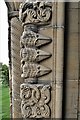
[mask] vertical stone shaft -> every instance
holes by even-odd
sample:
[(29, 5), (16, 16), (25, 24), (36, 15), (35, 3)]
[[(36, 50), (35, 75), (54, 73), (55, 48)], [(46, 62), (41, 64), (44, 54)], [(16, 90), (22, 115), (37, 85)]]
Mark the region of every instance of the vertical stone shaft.
[(18, 20), (19, 19), (15, 17), (11, 19), (11, 54), (12, 68), (12, 108), (13, 118), (22, 118), (21, 113), (20, 106), (21, 102), (20, 97), (20, 84), (23, 82), (21, 78), (20, 63), (20, 44), (19, 40), (20, 42), (20, 37), (22, 33), (22, 29), (23, 31), (20, 21)]
[(57, 6), (57, 44), (56, 59), (56, 109), (55, 107), (56, 111), (56, 116), (54, 117), (58, 118), (62, 118), (62, 104), (63, 90), (63, 70), (64, 56), (64, 2), (59, 3), (58, 1)]
[(20, 42), (20, 37), (22, 33), (23, 29), (20, 22), (18, 18), (18, 16), (19, 12), (18, 14), (19, 6), (20, 2), (15, 2), (14, 0), (10, 2), (11, 1), (6, 0), (8, 1), (5, 2), (8, 8), (8, 19), (10, 24), (9, 25), (10, 29), (9, 30), (9, 51), (10, 69), (11, 79), (10, 83), (12, 91), (11, 102), (12, 100), (11, 115), (12, 113), (11, 118), (22, 118), (21, 113), (21, 112), (20, 108), (21, 110), (20, 103), (21, 105), (20, 100), (20, 96), (19, 94), (20, 88), (19, 88), (21, 83), (23, 83), (23, 79), (22, 81), (20, 74), (21, 76), (20, 65), (20, 44), (19, 40)]

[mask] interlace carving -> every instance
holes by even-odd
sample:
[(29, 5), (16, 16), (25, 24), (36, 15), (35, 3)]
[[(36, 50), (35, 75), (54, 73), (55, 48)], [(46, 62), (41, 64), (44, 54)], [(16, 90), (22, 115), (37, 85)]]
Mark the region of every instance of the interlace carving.
[(34, 23), (32, 24), (39, 23), (41, 24), (46, 23), (51, 20), (51, 17), (52, 7), (50, 2), (46, 3), (47, 2), (36, 2), (30, 3), (32, 2), (28, 2), (20, 5), (19, 19), (25, 24)]
[(20, 96), (22, 100), (21, 106), (22, 114), (24, 118), (49, 118), (50, 116), (50, 109), (49, 105), (50, 99), (50, 87), (49, 85), (37, 84), (32, 85), (30, 84), (25, 84), (25, 83), (21, 85), (20, 88)]

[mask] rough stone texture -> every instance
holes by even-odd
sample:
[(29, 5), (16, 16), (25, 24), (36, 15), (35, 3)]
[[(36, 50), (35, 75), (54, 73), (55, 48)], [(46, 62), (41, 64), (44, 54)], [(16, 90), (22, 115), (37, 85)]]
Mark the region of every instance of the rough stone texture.
[(23, 29), (22, 30), (21, 22), (17, 19), (19, 18), (14, 17), (16, 18), (12, 18), (11, 23), (11, 53), (12, 67), (12, 115), (13, 113), (12, 117), (15, 118), (21, 118), (21, 114), (20, 105), (21, 104), (20, 97), (19, 92), (20, 94), (20, 84), (24, 82), (23, 81), (21, 78), (20, 62), (21, 59), (20, 58), (20, 37), (22, 33)]
[[(72, 9), (68, 9), (68, 13), (69, 15), (68, 19), (69, 21), (68, 26), (69, 24), (68, 29), (70, 33), (74, 32), (72, 33), (77, 33), (78, 31), (78, 9), (74, 9), (76, 8)], [(74, 25), (74, 23), (75, 23), (75, 24)], [(74, 27), (73, 28), (73, 26), (74, 26)]]

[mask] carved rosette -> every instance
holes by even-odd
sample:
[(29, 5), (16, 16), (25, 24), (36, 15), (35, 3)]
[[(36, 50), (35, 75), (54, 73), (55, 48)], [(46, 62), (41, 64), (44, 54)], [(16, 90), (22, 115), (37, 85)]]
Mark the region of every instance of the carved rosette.
[(26, 84), (25, 83), (21, 85), (20, 88), (20, 96), (22, 100), (21, 106), (22, 114), (24, 118), (49, 118), (50, 116), (50, 109), (49, 105), (50, 99), (50, 87), (49, 85), (37, 84), (36, 85)]
[[(30, 2), (25, 2), (20, 5), (19, 16), (19, 18), (21, 21), (24, 28), (24, 30), (20, 39), (20, 43), (21, 51), (20, 49), (21, 63), (22, 72), (21, 76), (24, 80), (25, 83), (21, 84), (20, 89), (20, 96), (22, 100), (21, 105), (21, 111), (24, 119), (25, 118), (49, 118), (50, 116), (50, 111), (51, 111), (49, 106), (50, 98), (50, 85), (47, 85), (37, 84), (38, 80), (38, 78), (45, 75), (50, 73), (51, 71), (51, 69), (44, 66), (40, 65), (40, 62), (47, 59), (51, 57), (51, 53), (50, 53), (40, 50), (42, 46), (51, 43), (52, 39), (49, 37), (42, 35), (38, 33), (39, 26), (44, 24), (45, 25), (49, 24), (51, 22), (52, 8), (51, 3), (39, 2)], [(38, 30), (37, 28), (38, 25)], [(31, 84), (34, 83), (36, 84)]]

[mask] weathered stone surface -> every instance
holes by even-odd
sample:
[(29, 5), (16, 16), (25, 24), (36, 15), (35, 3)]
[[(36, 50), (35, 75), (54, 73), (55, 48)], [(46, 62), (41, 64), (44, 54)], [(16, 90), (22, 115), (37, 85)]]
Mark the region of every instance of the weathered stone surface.
[(50, 92), (50, 86), (48, 85), (36, 84), (32, 84), (34, 85), (23, 83), (25, 84), (22, 84), (20, 88), (21, 88), (20, 92), (21, 90), (20, 95), (22, 100), (21, 107), (23, 118), (49, 118), (50, 116), (50, 108), (48, 104), (50, 101), (50, 95), (51, 97)]
[(21, 62), (21, 63), (29, 61), (30, 62), (39, 62), (48, 58), (51, 57), (51, 54), (47, 52), (37, 49), (31, 48), (22, 48), (21, 51), (21, 57), (23, 58)]
[(50, 73), (51, 71), (51, 69), (38, 64), (25, 62), (24, 66), (23, 64), (22, 66), (23, 72), (21, 76), (23, 78), (31, 78), (43, 76)]
[(78, 9), (79, 5), (78, 7), (79, 3), (77, 2), (69, 2), (68, 4), (70, 9)]
[[(52, 39), (49, 37), (47, 37), (41, 34), (34, 32), (31, 30), (27, 29), (26, 31), (25, 29), (21, 37), (20, 44), (22, 48), (27, 47), (40, 47), (45, 45), (51, 43)], [(35, 27), (34, 28), (35, 30)]]
[[(20, 43), (19, 39), (23, 31), (23, 29), (21, 25), (21, 22), (15, 17), (16, 18), (12, 18), (11, 21), (11, 61), (12, 67), (11, 65), (12, 69), (12, 99), (11, 97), (12, 101), (12, 113), (13, 111), (12, 115), (13, 117), (17, 119), (17, 118), (21, 118), (21, 110), (20, 106), (21, 102), (17, 100), (20, 100), (20, 94), (19, 96), (20, 92), (20, 84), (24, 82), (23, 81), (20, 75), (21, 75), (20, 66), (20, 59), (21, 61), (19, 53), (20, 51)], [(16, 103), (19, 102), (19, 104)]]
[[(57, 39), (57, 32), (56, 34), (57, 29), (59, 30), (58, 26), (54, 26), (57, 25), (57, 19), (60, 20), (61, 16), (58, 19), (56, 13), (57, 13), (58, 3), (55, 2), (53, 6), (52, 7), (51, 3), (47, 4), (43, 3), (41, 5), (40, 1), (39, 3), (34, 2), (34, 4), (30, 3), (26, 4), (27, 5), (23, 4), (21, 7), (20, 12), (21, 15), (20, 18), (24, 26), (24, 31), (22, 35), (22, 31), (22, 29), (21, 24), (19, 20), (15, 18), (11, 20), (11, 27), (13, 28), (11, 32), (12, 44), (11, 49), (12, 47), (12, 72), (14, 72), (14, 74), (12, 74), (12, 78), (14, 82), (13, 87), (13, 97), (18, 98), (14, 100), (13, 101), (13, 113), (16, 118), (22, 118), (20, 109), (22, 110), (23, 116), (23, 117), (30, 118), (55, 117), (56, 112), (55, 114), (56, 105), (57, 101), (59, 103), (61, 95), (56, 97), (56, 95), (55, 91), (59, 91), (60, 87), (61, 87), (62, 83), (57, 88), (55, 84), (57, 83), (56, 80), (56, 72), (57, 72), (55, 68), (56, 66), (56, 61), (57, 49), (56, 51), (57, 42), (56, 37)], [(80, 107), (77, 106), (80, 105), (80, 101), (76, 100), (80, 100), (78, 97), (79, 93), (80, 93), (78, 89), (78, 69), (79, 65), (78, 56), (78, 44), (79, 46), (78, 37), (78, 3), (68, 3), (68, 7), (67, 12), (68, 14), (65, 12), (67, 24), (66, 25), (67, 27), (65, 39), (65, 43), (67, 46), (65, 49), (66, 63), (64, 66), (64, 70), (66, 71), (65, 78), (64, 82), (66, 82), (66, 90), (65, 92), (66, 100), (65, 104), (66, 108), (65, 110), (66, 118), (77, 118), (77, 115), (80, 119)], [(28, 84), (30, 80), (33, 81), (33, 80), (38, 82), (38, 84), (34, 85), (31, 83), (29, 83), (33, 85), (27, 86), (30, 90), (35, 92), (36, 93), (32, 95), (33, 92), (29, 95), (34, 97), (29, 97), (26, 90), (25, 90), (21, 96), (22, 101), (21, 108), (19, 103), (18, 102), (20, 90), (19, 88), (21, 83), (26, 82), (28, 82), (27, 85), (29, 85)], [(45, 76), (38, 76), (39, 78), (27, 78), (29, 77), (36, 77), (36, 73), (34, 76), (31, 73), (36, 71), (35, 67), (30, 67), (32, 66), (36, 66), (37, 62), (39, 62), (39, 65), (44, 66), (50, 68), (50, 70), (52, 70), (53, 71)], [(27, 70), (29, 70), (29, 76), (23, 81), (24, 80), (20, 78), (20, 71), (19, 66), (20, 68), (20, 62), (19, 53), (20, 49), (19, 44), (19, 39), (20, 41), (21, 47), (21, 53), (22, 61), (21, 59), (22, 68), (24, 65), (24, 61), (29, 62), (30, 66), (29, 64), (30, 69), (23, 70), (25, 71), (25, 75), (27, 74)], [(44, 103), (44, 107), (41, 107), (40, 103), (41, 99), (42, 101), (46, 101), (42, 99), (44, 97), (44, 93), (46, 93), (47, 97), (49, 97), (49, 92), (51, 95), (50, 99), (48, 103)], [(43, 86), (46, 86), (46, 82), (50, 86), (51, 83), (52, 87), (52, 92), (51, 90), (47, 88), (45, 92), (42, 93), (41, 91), (43, 88)], [(33, 98), (35, 99), (33, 100), (35, 103), (34, 107), (30, 106), (25, 109), (26, 106), (30, 103)], [(44, 56), (40, 56), (39, 59), (36, 58), (37, 50), (40, 50), (37, 52), (42, 52), (38, 54), (41, 55), (44, 53), (41, 51), (45, 51)], [(46, 55), (50, 52), (52, 56), (47, 59), (45, 57), (45, 53)], [(26, 103), (24, 98), (25, 96), (29, 98), (27, 103)], [(29, 23), (34, 24), (29, 26), (28, 22)], [(38, 94), (37, 96), (36, 94), (39, 93), (43, 95), (42, 96)], [(61, 14), (61, 10), (60, 8), (59, 14)], [(40, 90), (38, 91), (40, 92), (36, 92), (36, 89)], [(39, 83), (41, 87), (41, 88), (38, 87)], [(24, 55), (26, 52), (26, 58)], [(27, 24), (26, 29), (25, 28), (25, 24), (26, 26)], [(21, 95), (22, 93), (23, 89), (22, 91), (21, 89)], [(55, 98), (60, 98), (56, 100)], [(13, 8), (15, 8), (16, 4), (15, 5)], [(21, 34), (22, 36), (20, 40)], [(61, 38), (60, 36), (60, 40), (61, 42)], [(44, 62), (43, 58), (45, 58)], [(47, 111), (47, 115), (45, 111)], [(14, 31), (19, 30), (16, 32)], [(34, 83), (36, 83), (37, 82), (32, 82)], [(61, 113), (61, 111), (58, 112)], [(11, 11), (13, 10), (12, 8)], [(14, 9), (17, 10), (19, 9)], [(63, 24), (58, 24), (61, 25)], [(63, 100), (64, 102), (64, 97)], [(33, 113), (34, 115), (31, 114)]]
[(49, 3), (43, 2), (35, 2), (31, 3), (33, 2), (29, 3), (31, 2), (25, 2), (27, 3), (23, 3), (20, 5), (19, 18), (23, 23), (24, 24), (29, 24), (30, 23), (35, 24), (39, 23), (40, 24), (48, 24), (48, 23), (51, 19), (52, 7), (51, 5), (52, 3), (47, 2)]
[(79, 64), (78, 57), (78, 33), (70, 33), (68, 34), (67, 43), (67, 50), (65, 54), (66, 58), (67, 65), (66, 68), (67, 69), (66, 74), (67, 80), (69, 80), (73, 79), (71, 80), (76, 79), (74, 80), (78, 79), (78, 68)]
[(66, 101), (65, 106), (66, 104), (65, 108), (66, 106), (66, 112), (65, 110), (66, 116), (64, 117), (69, 118), (77, 118), (77, 114), (78, 110), (77, 112), (78, 108), (78, 80), (68, 80), (66, 86), (66, 94), (65, 92), (66, 96)]
[[(68, 34), (69, 32), (71, 33), (74, 32), (72, 33), (76, 32), (77, 34), (78, 30), (78, 9), (68, 9), (67, 21), (68, 25)], [(75, 24), (74, 25), (74, 23), (75, 23)], [(73, 28), (73, 26), (74, 26), (74, 27)]]
[(19, 18), (24, 26), (24, 30), (20, 40), (21, 52), (20, 50), (22, 60), (21, 61), (22, 74), (21, 76), (24, 80), (25, 83), (21, 84), (21, 87), (20, 96), (22, 100), (21, 105), (21, 111), (23, 118), (50, 118), (51, 114), (51, 110), (49, 105), (48, 104), (50, 101), (50, 95), (51, 97), (50, 90), (50, 85), (46, 85), (38, 84), (38, 78), (48, 74), (52, 71), (50, 67), (49, 69), (46, 64), (45, 68), (41, 63), (42, 61), (47, 59), (51, 57), (52, 54), (46, 51), (41, 50), (42, 47), (45, 47), (45, 45), (49, 45), (52, 41), (51, 37), (48, 37), (44, 35), (39, 33), (40, 26), (38, 25), (43, 25), (43, 27), (50, 23), (51, 21), (52, 11), (52, 7), (51, 3), (43, 2), (29, 2), (31, 3), (25, 2), (20, 5)]

